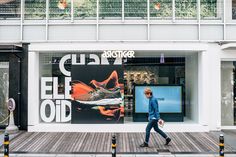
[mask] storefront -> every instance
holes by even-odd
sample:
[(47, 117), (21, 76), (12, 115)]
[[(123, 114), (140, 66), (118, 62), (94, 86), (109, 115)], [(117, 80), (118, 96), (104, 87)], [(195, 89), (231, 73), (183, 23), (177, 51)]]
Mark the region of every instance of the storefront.
[[(153, 88), (159, 101), (162, 118), (167, 122), (163, 130), (168, 131), (200, 131), (219, 130), (223, 128), (235, 128), (235, 113), (233, 76), (235, 56), (233, 48), (222, 48), (227, 44), (233, 44), (236, 40), (236, 8), (236, 0), (227, 1), (219, 0), (212, 1), (204, 0), (193, 1), (188, 0), (184, 2), (175, 0), (142, 0), (138, 2), (134, 0), (129, 1), (123, 0), (110, 1), (104, 0), (55, 0), (33, 1), (6, 0), (0, 3), (0, 43), (30, 43), (28, 66), (28, 95), (26, 94), (24, 99), (28, 99), (28, 107), (24, 111), (25, 116), (18, 122), (24, 121), (30, 131), (102, 131), (106, 132), (121, 131), (145, 131), (147, 108), (142, 105), (148, 102), (143, 96), (142, 92), (145, 85)], [(114, 56), (110, 59), (101, 56), (104, 51), (133, 51), (135, 57), (124, 57), (120, 59)], [(1, 76), (5, 93), (7, 88), (7, 74), (8, 64), (4, 59), (0, 65), (2, 72)], [(113, 102), (99, 100), (100, 94), (109, 98), (114, 98)], [(1, 94), (3, 99), (7, 99), (7, 95)], [(4, 108), (4, 118), (6, 115), (6, 108)]]
[(15, 100), (16, 104), (16, 110), (14, 111), (15, 121), (16, 125), (21, 129), (27, 129), (27, 116), (23, 113), (27, 113), (27, 109), (28, 105), (27, 103), (28, 95), (27, 97), (28, 89), (28, 84), (27, 86), (28, 78), (27, 74), (28, 68), (28, 44), (23, 44), (22, 46), (10, 45), (0, 45), (0, 122), (2, 122), (0, 125), (1, 128), (5, 128), (8, 124), (7, 118), (8, 119), (9, 112), (7, 108), (7, 103), (9, 98), (13, 98)]
[[(131, 44), (127, 46), (120, 44), (116, 44), (113, 49), (108, 48), (111, 44), (92, 44), (91, 48), (84, 49), (86, 43), (82, 46), (77, 44), (60, 44), (60, 48), (56, 48), (56, 43), (48, 44), (33, 44), (30, 46), (29, 61), (30, 66), (29, 69), (29, 104), (34, 104), (27, 107), (31, 111), (28, 115), (28, 125), (29, 131), (95, 131), (110, 132), (115, 131), (119, 132), (126, 131), (144, 131), (147, 119), (147, 101), (143, 94), (143, 89), (148, 86), (152, 88), (159, 101), (161, 116), (167, 123), (164, 129), (168, 131), (206, 131), (219, 129), (220, 125), (218, 121), (208, 118), (209, 113), (218, 118), (217, 112), (219, 112), (220, 103), (212, 111), (210, 104), (217, 102), (217, 99), (208, 99), (220, 94), (213, 91), (211, 82), (207, 79), (212, 76), (208, 71), (218, 65), (216, 61), (210, 67), (208, 63), (213, 50), (216, 45), (210, 46), (206, 44), (184, 44), (185, 48), (179, 43), (171, 46), (168, 44)], [(127, 52), (133, 54), (125, 56), (121, 59), (115, 55), (110, 58), (103, 57), (104, 52), (118, 52), (113, 50), (118, 50), (118, 46), (123, 47), (119, 52)], [(139, 46), (143, 46), (141, 50)]]

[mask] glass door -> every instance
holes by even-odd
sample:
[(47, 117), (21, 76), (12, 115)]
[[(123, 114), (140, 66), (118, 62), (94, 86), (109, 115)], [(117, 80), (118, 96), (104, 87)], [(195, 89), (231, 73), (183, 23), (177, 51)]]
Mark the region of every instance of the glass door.
[(221, 65), (221, 120), (222, 126), (232, 126), (236, 125), (236, 62), (234, 61), (223, 61)]
[(0, 62), (0, 124), (1, 126), (9, 124), (8, 123), (7, 119), (6, 121), (5, 119), (6, 119), (8, 115), (8, 111), (7, 106), (6, 104), (9, 97), (8, 95), (9, 93), (9, 62)]

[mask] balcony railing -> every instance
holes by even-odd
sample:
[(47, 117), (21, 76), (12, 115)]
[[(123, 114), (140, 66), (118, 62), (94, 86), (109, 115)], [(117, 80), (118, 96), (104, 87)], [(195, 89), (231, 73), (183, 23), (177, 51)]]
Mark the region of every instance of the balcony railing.
[(95, 41), (172, 41), (236, 41), (235, 32), (236, 34), (236, 0), (0, 0), (0, 42), (56, 42)]

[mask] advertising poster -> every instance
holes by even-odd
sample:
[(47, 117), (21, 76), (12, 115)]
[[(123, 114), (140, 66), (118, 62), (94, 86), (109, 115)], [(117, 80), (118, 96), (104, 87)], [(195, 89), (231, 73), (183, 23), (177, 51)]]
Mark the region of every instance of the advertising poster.
[(73, 65), (71, 70), (72, 74), (72, 92), (71, 96), (73, 100), (72, 101), (72, 116), (71, 123), (87, 123), (85, 124), (92, 123), (123, 123), (124, 115), (124, 107), (123, 98), (124, 94), (123, 83), (123, 70), (122, 65)]
[[(180, 86), (148, 86), (152, 89), (153, 93), (153, 96), (157, 98), (158, 99), (159, 109), (160, 113), (181, 113), (182, 111), (182, 87)], [(145, 86), (136, 86), (135, 89), (135, 112), (138, 113), (148, 113), (148, 105), (149, 101), (145, 96), (144, 94)]]

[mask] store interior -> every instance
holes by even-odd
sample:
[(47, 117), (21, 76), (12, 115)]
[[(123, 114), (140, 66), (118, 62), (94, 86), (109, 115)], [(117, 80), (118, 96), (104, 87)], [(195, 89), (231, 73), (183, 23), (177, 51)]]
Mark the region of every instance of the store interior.
[[(135, 87), (140, 86), (146, 86), (150, 87), (154, 86), (159, 87), (171, 87), (181, 86), (181, 101), (180, 101), (172, 107), (179, 107), (182, 111), (177, 113), (170, 111), (173, 109), (169, 108), (169, 111), (161, 113), (161, 117), (165, 120), (171, 122), (198, 122), (198, 93), (197, 95), (198, 87), (198, 71), (197, 54), (191, 53), (183, 53), (178, 55), (171, 53), (161, 53), (161, 52), (157, 55), (153, 56), (153, 52), (148, 52), (144, 54), (147, 56), (143, 56), (140, 53), (138, 57), (125, 60), (124, 65), (124, 81), (125, 93), (124, 97), (125, 107), (125, 122), (143, 122), (147, 117), (147, 112), (145, 116), (145, 114), (136, 113), (136, 107), (139, 102), (135, 100)], [(162, 105), (161, 98), (159, 105)], [(149, 57), (146, 55), (149, 54)], [(159, 92), (162, 94), (162, 91)], [(175, 93), (175, 95), (179, 93)], [(158, 97), (157, 95), (153, 94)]]

